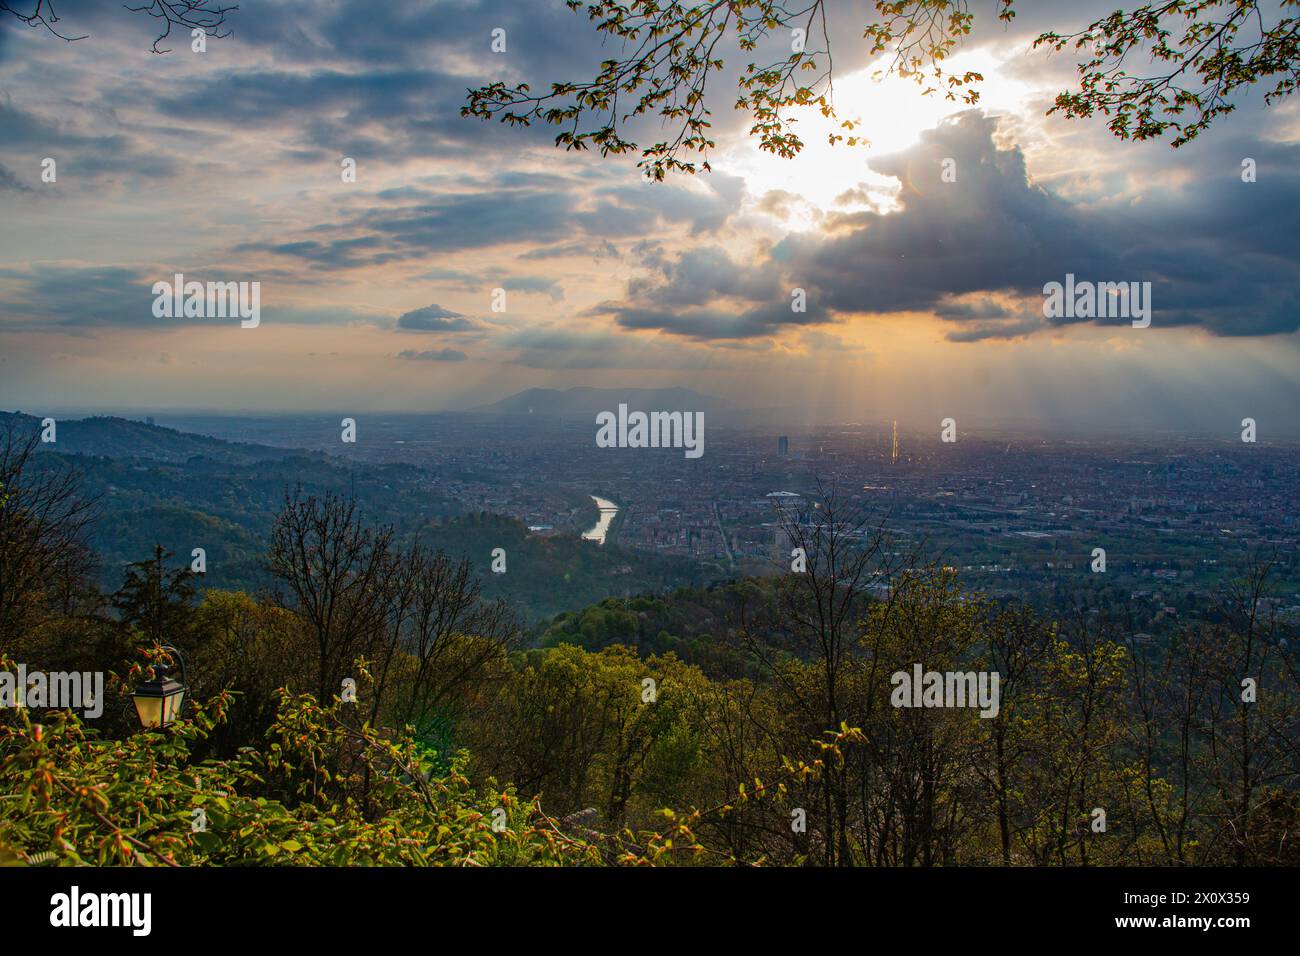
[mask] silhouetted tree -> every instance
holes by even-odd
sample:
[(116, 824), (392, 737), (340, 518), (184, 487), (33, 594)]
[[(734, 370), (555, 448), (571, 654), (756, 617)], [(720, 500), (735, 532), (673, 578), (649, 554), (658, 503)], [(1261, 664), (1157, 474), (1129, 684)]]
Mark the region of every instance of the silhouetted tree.
[(80, 475), (55, 457), (37, 462), (38, 434), (21, 435), (12, 425), (0, 439), (0, 651), (56, 609), (73, 610), (78, 602), (78, 595), (94, 589), (88, 584), (88, 572), (93, 565), (83, 534), (95, 511), (95, 502), (82, 494)]
[(137, 629), (154, 644), (183, 642), (194, 624), (196, 589), (192, 582), (196, 574), (186, 565), (170, 569), (166, 563), (175, 555), (166, 551), (161, 544), (156, 544), (152, 558), (130, 564), (126, 570), (124, 582), (112, 597), (112, 606), (118, 612), (121, 622), (129, 628)]
[(385, 579), (391, 568), (392, 528), (373, 530), (364, 526), (354, 499), (328, 492), (322, 499), (296, 490), (287, 497), (273, 525), (268, 559), (271, 572), (289, 589), (283, 604), (304, 620), (317, 651), (317, 695), (325, 703), (340, 691), (342, 680), (352, 674), (354, 660), (370, 651), (382, 634), (389, 618), (388, 592)]
[[(226, 15), (238, 9), (238, 4), (225, 5), (204, 0), (142, 0), (138, 5), (123, 4), (127, 11), (146, 15), (158, 22), (159, 33), (151, 47), (152, 52), (160, 54), (171, 51), (159, 46), (171, 37), (173, 29), (177, 29), (188, 44), (192, 30), (201, 30), (206, 37), (223, 38), (230, 36), (230, 30), (226, 26)], [(61, 19), (55, 8), (55, 0), (0, 0), (0, 14), (7, 13), (29, 27), (43, 29), (56, 38), (71, 42), (87, 39), (87, 34), (72, 35), (60, 25)]]

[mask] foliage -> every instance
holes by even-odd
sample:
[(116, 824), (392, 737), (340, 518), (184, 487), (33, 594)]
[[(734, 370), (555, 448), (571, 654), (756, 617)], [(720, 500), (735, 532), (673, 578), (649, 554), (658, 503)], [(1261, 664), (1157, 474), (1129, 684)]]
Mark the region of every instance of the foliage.
[[(1078, 64), (1080, 89), (1059, 93), (1051, 110), (1071, 118), (1087, 118), (1098, 112), (1108, 117), (1108, 128), (1119, 138), (1140, 140), (1160, 137), (1172, 129), (1174, 147), (1188, 143), (1211, 125), (1215, 118), (1236, 109), (1231, 97), (1241, 89), (1265, 80), (1275, 81), (1264, 97), (1268, 104), (1292, 95), (1300, 78), (1300, 18), (1284, 14), (1297, 6), (1294, 0), (1281, 0), (1271, 12), (1264, 0), (1167, 0), (1145, 4), (1130, 11), (1118, 10), (1071, 34), (1045, 33), (1034, 43), (1058, 51), (1071, 48), (1091, 55)], [(1162, 64), (1153, 76), (1134, 72), (1126, 65), (1138, 52), (1148, 52), (1153, 63)]]
[(193, 603), (196, 596), (195, 573), (187, 566), (168, 568), (167, 561), (173, 556), (157, 543), (151, 558), (128, 566), (123, 584), (114, 595), (112, 604), (123, 624), (129, 628), (136, 628), (152, 643), (162, 643), (183, 638), (189, 630), (193, 619)]
[[(705, 91), (711, 76), (724, 71), (727, 38), (741, 55), (764, 53), (741, 68), (735, 109), (748, 113), (761, 149), (789, 159), (805, 145), (796, 131), (797, 110), (810, 108), (839, 123), (829, 142), (865, 143), (860, 119), (836, 117), (827, 0), (788, 5), (776, 0), (711, 0), (695, 3), (655, 0), (565, 0), (571, 11), (584, 11), (597, 32), (623, 45), (623, 54), (603, 60), (593, 79), (553, 81), (545, 92), (534, 92), (530, 84), (496, 81), (471, 91), (460, 114), (523, 128), (539, 121), (560, 128), (554, 143), (570, 151), (596, 147), (603, 156), (638, 152), (646, 177), (662, 181), (668, 173), (709, 171), (708, 152), (715, 147)], [(1268, 13), (1266, 0), (1163, 0), (1110, 14), (1073, 33), (1043, 32), (1033, 44), (1055, 51), (1082, 51), (1079, 88), (1061, 92), (1049, 112), (1082, 119), (1099, 112), (1109, 117), (1109, 129), (1120, 138), (1148, 139), (1174, 129), (1173, 147), (1184, 145), (1235, 105), (1230, 98), (1248, 84), (1275, 78), (1265, 98), (1269, 104), (1294, 92), (1300, 67), (1300, 21), (1284, 14), (1296, 0), (1280, 0), (1277, 13)], [(874, 0), (863, 31), (868, 53), (884, 65), (877, 73), (913, 79), (929, 93), (975, 105), (982, 75), (974, 71), (948, 71), (945, 65), (971, 31), (975, 17), (965, 0)], [(671, 136), (645, 145), (637, 142), (649, 116), (658, 116)], [(1130, 62), (1143, 51), (1159, 66), (1151, 76), (1131, 71)], [(997, 0), (997, 18), (1007, 24), (1015, 17), (1016, 0)]]
[[(898, 549), (885, 533), (826, 494), (806, 516), (784, 516), (784, 530), (807, 557), (805, 570), (708, 589), (614, 599), (553, 619), (538, 647), (523, 647), (511, 616), (483, 596), (469, 565), (421, 545), (397, 548), (388, 529), (366, 525), (350, 499), (290, 494), (274, 529), (271, 565), (288, 590), (279, 596), (210, 590), (196, 601), (186, 569), (172, 569), (162, 548), (130, 570), (112, 616), (86, 576), (66, 572), (58, 589), (24, 573), (0, 576), (0, 605), (14, 610), (0, 655), (0, 673), (28, 667), (105, 673), (104, 711), (92, 726), (72, 713), (0, 708), (0, 864), (277, 865), (1107, 865), (1294, 864), (1297, 860), (1300, 639), (1267, 600), (1276, 559), (1265, 557), (1221, 593), (1219, 604), (1159, 645), (1135, 644), (1115, 622), (1084, 613), (1053, 619), (968, 592), (954, 572)], [(165, 656), (162, 640), (184, 646), (189, 684), (182, 721), (160, 732), (139, 733), (128, 691)], [(919, 664), (927, 672), (999, 675), (997, 716), (967, 706), (899, 707), (892, 685)], [(9, 567), (72, 544), (64, 528), (14, 512), (2, 516)], [(4, 480), (4, 503), (77, 502), (74, 484), (34, 482), (21, 455)]]
[[(443, 777), (429, 774), (430, 757), (419, 753), (410, 737), (391, 736), (350, 718), (343, 703), (322, 708), (313, 698), (285, 693), (264, 747), (247, 749), (231, 760), (193, 760), (194, 747), (224, 720), (233, 698), (221, 693), (181, 725), (161, 733), (141, 732), (119, 740), (102, 740), (75, 715), (65, 711), (42, 725), (23, 709), (0, 725), (0, 846), (27, 863), (166, 866), (242, 864), (289, 865), (536, 865), (598, 862), (594, 848), (559, 832), (549, 818), (507, 788), (498, 791), (472, 786), (455, 763)], [(200, 810), (205, 824), (195, 827)]]

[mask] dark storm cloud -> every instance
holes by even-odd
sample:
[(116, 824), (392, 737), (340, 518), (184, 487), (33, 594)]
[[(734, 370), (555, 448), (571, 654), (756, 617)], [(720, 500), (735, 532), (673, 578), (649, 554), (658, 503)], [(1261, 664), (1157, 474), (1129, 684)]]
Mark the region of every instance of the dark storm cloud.
[(541, 349), (555, 349), (564, 350), (578, 348), (592, 349), (601, 348), (615, 348), (620, 340), (610, 336), (544, 326), (521, 329), (502, 337), (502, 344), (508, 347), (521, 347)]
[(620, 259), (620, 254), (616, 246), (607, 240), (579, 241), (539, 248), (520, 254), (519, 259), (527, 261), (534, 261), (568, 257), (585, 257), (597, 261), (608, 258)]
[(1040, 299), (1036, 297), (1026, 300), (1020, 300), (1015, 307), (1008, 307), (992, 300), (980, 299), (973, 301), (950, 301), (938, 303), (934, 311), (938, 318), (955, 324), (956, 328), (947, 334), (948, 340), (956, 342), (973, 342), (987, 339), (1014, 338), (1042, 330), (1045, 326)]
[[(571, 12), (562, 4), (520, 3), (516, 0), (440, 0), (436, 2), (345, 3), (329, 2), (301, 2), (245, 8), (236, 26), (238, 42), (262, 47), (305, 63), (324, 62), (366, 67), (376, 63), (421, 64), (472, 52), (472, 67), (486, 75), (541, 69), (562, 72), (585, 60), (598, 65), (602, 47), (582, 12)], [(507, 51), (501, 55), (490, 51), (491, 31), (498, 26), (507, 30)]]
[[(1156, 313), (1153, 323), (1196, 325), (1220, 335), (1262, 335), (1291, 332), (1300, 327), (1300, 225), (1294, 213), (1300, 203), (1300, 145), (1230, 137), (1210, 137), (1166, 156), (1152, 178), (1167, 177), (1174, 185), (1151, 189), (1140, 202), (1107, 219), (1105, 228), (1127, 231), (1136, 238), (1141, 263), (1164, 280), (1153, 289)], [(1256, 182), (1242, 182), (1242, 163), (1247, 157), (1255, 162)]]
[(418, 253), (393, 250), (381, 238), (373, 236), (359, 236), (350, 238), (324, 241), (308, 239), (283, 242), (264, 242), (242, 243), (234, 247), (234, 251), (242, 253), (269, 253), (299, 259), (316, 269), (329, 270), (370, 266), (413, 258)]
[(754, 269), (752, 263), (735, 262), (720, 246), (699, 246), (682, 253), (675, 261), (659, 261), (659, 274), (629, 280), (627, 297), (634, 302), (653, 302), (661, 306), (690, 306), (707, 304), (721, 297), (733, 297), (753, 302), (770, 301), (783, 295), (778, 273), (771, 270)]
[[(1040, 297), (1044, 285), (1073, 273), (1078, 281), (1152, 282), (1153, 326), (1198, 325), (1221, 335), (1291, 332), (1300, 327), (1300, 310), (1296, 309), (1299, 249), (1293, 211), (1300, 200), (1299, 149), (1268, 146), (1270, 180), (1243, 184), (1239, 164), (1224, 157), (1199, 162), (1194, 186), (1175, 191), (1163, 187), (1156, 171), (1140, 202), (1126, 199), (1075, 205), (1029, 182), (1020, 149), (994, 145), (995, 119), (970, 111), (925, 134), (915, 148), (871, 162), (872, 169), (900, 180), (902, 210), (891, 213), (862, 212), (833, 217), (831, 237), (793, 237), (775, 247), (772, 259), (785, 265), (791, 282), (815, 288), (817, 301), (836, 311), (858, 313), (929, 310), (949, 319), (962, 318), (943, 306), (948, 297), (978, 292)], [(954, 159), (957, 182), (942, 182), (943, 162)], [(1130, 324), (1127, 317), (1092, 320), (1100, 324)]]
[(620, 327), (636, 330), (657, 330), (701, 341), (742, 339), (769, 336), (787, 326), (820, 324), (829, 321), (829, 317), (819, 305), (809, 302), (806, 312), (794, 312), (788, 302), (777, 302), (754, 307), (738, 314), (719, 309), (691, 309), (670, 312), (662, 309), (619, 306), (602, 307), (599, 312), (613, 316)]
[[(794, 236), (774, 248), (773, 259), (784, 264), (793, 282), (818, 289), (818, 300), (840, 312), (880, 313), (932, 309), (947, 295), (1000, 290), (1027, 292), (1068, 271), (1100, 277), (1115, 276), (1123, 257), (1121, 251), (1101, 236), (1082, 231), (1068, 203), (1029, 183), (1020, 150), (999, 150), (993, 143), (995, 120), (969, 112), (956, 121), (924, 134), (915, 148), (870, 162), (873, 171), (899, 179), (901, 211), (885, 213), (866, 211), (829, 216), (830, 237)], [(957, 182), (942, 182), (943, 161), (954, 160)]]
[[(1085, 203), (1069, 201), (1031, 182), (1020, 149), (995, 144), (996, 119), (971, 110), (929, 131), (909, 150), (872, 160), (871, 169), (899, 180), (899, 210), (887, 212), (863, 211), (828, 215), (823, 232), (791, 234), (758, 263), (736, 263), (715, 247), (697, 247), (657, 261), (651, 272), (630, 282), (624, 300), (601, 308), (627, 328), (660, 330), (701, 339), (769, 336), (780, 327), (815, 323), (839, 316), (927, 311), (952, 324), (954, 341), (1019, 336), (1050, 326), (1042, 314), (1043, 286), (1071, 275), (1088, 282), (1151, 282), (1154, 327), (1197, 326), (1219, 335), (1256, 335), (1293, 332), (1300, 327), (1300, 230), (1293, 213), (1300, 199), (1300, 147), (1255, 143), (1251, 148), (1261, 173), (1257, 183), (1242, 182), (1239, 149), (1229, 145), (1176, 160), (1187, 167), (1163, 180), (1159, 166), (1149, 167), (1150, 183), (1137, 183), (1138, 194)], [(810, 310), (803, 315), (789, 310), (789, 289), (806, 288)], [(1063, 318), (1050, 321), (1130, 325), (1129, 315), (1099, 319)], [(945, 183), (942, 171), (950, 160), (957, 180)], [(729, 298), (747, 304), (723, 306), (718, 301)]]
[(353, 225), (379, 233), (398, 246), (429, 251), (449, 251), (498, 245), (507, 242), (545, 242), (565, 236), (572, 226), (573, 198), (559, 194), (484, 192), (443, 196), (429, 201), (402, 207), (377, 207), (354, 219)]
[(546, 296), (553, 302), (564, 301), (564, 290), (556, 281), (542, 277), (512, 276), (501, 279), (501, 287), (509, 291), (518, 291), (526, 293), (541, 294)]
[(605, 303), (588, 311), (587, 315), (612, 317), (623, 329), (655, 330), (702, 341), (734, 340), (771, 335), (785, 326), (821, 324), (831, 319), (820, 303), (805, 301), (804, 311), (793, 311), (793, 289), (781, 286), (780, 271), (734, 260), (719, 246), (697, 246), (679, 253), (676, 259), (668, 259), (659, 248), (641, 247), (642, 263), (653, 270), (648, 274), (629, 280), (624, 301)]
[(34, 178), (39, 179), (41, 161), (48, 156), (56, 160), (58, 177), (64, 182), (95, 181), (128, 175), (153, 181), (164, 180), (174, 175), (180, 167), (168, 157), (161, 155), (143, 139), (122, 133), (95, 135), (80, 132), (61, 122), (48, 120), (34, 113), (15, 106), (8, 95), (0, 95), (0, 153), (15, 167), (30, 170)]
[(31, 192), (32, 190), (27, 186), (9, 169), (0, 163), (0, 190), (6, 190), (20, 192)]
[[(301, 3), (263, 6), (231, 15), (236, 36), (221, 42), (264, 49), (274, 55), (274, 66), (178, 79), (161, 98), (152, 90), (123, 90), (122, 95), (135, 106), (153, 108), (170, 119), (231, 128), (289, 129), (291, 149), (322, 159), (339, 154), (386, 163), (414, 157), (463, 156), (486, 148), (515, 149), (527, 144), (550, 146), (556, 128), (539, 120), (528, 128), (505, 128), (501, 123), (460, 116), (468, 90), (494, 81), (527, 82), (542, 90), (553, 80), (593, 78), (610, 49), (585, 16), (556, 5), (521, 4), (513, 0), (430, 3)], [(493, 29), (506, 29), (507, 51), (498, 55), (490, 49)], [(653, 127), (656, 123), (634, 121), (632, 126)]]
[(164, 277), (129, 268), (109, 267), (79, 267), (46, 265), (27, 270), (0, 270), (0, 315), (20, 326), (30, 322), (41, 326), (78, 327), (114, 326), (149, 326), (163, 323), (180, 324), (199, 321), (182, 319), (162, 320), (154, 317), (152, 285)]
[[(44, 264), (22, 269), (0, 269), (0, 322), (11, 328), (59, 328), (77, 330), (113, 327), (158, 328), (221, 324), (228, 319), (178, 316), (160, 318), (153, 315), (153, 284), (160, 281), (171, 283), (179, 270), (187, 281), (258, 281), (229, 268), (170, 267), (151, 269), (115, 266), (79, 266)], [(262, 323), (324, 325), (383, 324), (383, 317), (344, 306), (327, 305), (311, 307), (277, 306), (268, 301), (266, 286), (260, 288)]]
[[(174, 122), (192, 122), (200, 118), (205, 125), (287, 131), (286, 141), (306, 155), (324, 159), (347, 155), (360, 161), (393, 162), (412, 157), (456, 155), (497, 142), (518, 147), (520, 136), (458, 116), (467, 85), (465, 79), (425, 68), (397, 70), (382, 67), (360, 72), (345, 72), (335, 69), (294, 72), (281, 70), (231, 71), (212, 78), (182, 81), (173, 94), (149, 101), (161, 115)], [(145, 106), (146, 93), (136, 92), (128, 95), (135, 104)]]
[[(391, 261), (425, 257), (428, 253), (531, 244), (525, 255), (538, 259), (554, 245), (556, 256), (580, 249), (618, 255), (608, 237), (640, 237), (653, 229), (684, 225), (693, 233), (714, 232), (736, 212), (735, 203), (722, 197), (731, 190), (724, 179), (720, 188), (706, 191), (665, 184), (604, 185), (593, 193), (590, 182), (605, 183), (615, 174), (595, 169), (588, 176), (564, 180), (566, 188), (557, 188), (544, 177), (541, 185), (517, 176), (518, 188), (493, 188), (479, 181), (459, 192), (437, 193), (417, 185), (382, 192), (391, 202), (349, 212), (344, 220), (312, 226), (308, 233), (345, 237), (321, 240), (308, 235), (272, 242), (242, 243), (235, 251), (266, 252), (296, 258), (320, 268), (354, 268)], [(490, 285), (546, 294), (558, 301), (564, 294), (556, 282), (528, 277), (507, 277)]]
[(564, 237), (573, 228), (572, 209), (575, 198), (557, 194), (483, 193), (441, 195), (415, 204), (374, 206), (340, 222), (324, 223), (310, 228), (309, 234), (325, 233), (341, 237), (324, 240), (303, 236), (275, 242), (244, 243), (234, 248), (238, 252), (269, 253), (295, 259), (321, 269), (344, 269), (366, 267), (390, 262), (425, 258), (429, 253), (488, 247), (509, 243), (543, 243)]
[(398, 330), (424, 332), (458, 332), (475, 330), (478, 326), (462, 314), (445, 309), (435, 303), (426, 307), (406, 312), (398, 318), (396, 326)]
[(412, 349), (404, 350), (398, 354), (400, 358), (409, 360), (428, 361), (455, 362), (466, 361), (467, 355), (462, 351), (449, 348), (419, 351)]
[(938, 317), (949, 320), (962, 322), (973, 321), (1004, 320), (1011, 317), (1013, 313), (998, 302), (986, 299), (976, 301), (941, 303), (934, 310)]

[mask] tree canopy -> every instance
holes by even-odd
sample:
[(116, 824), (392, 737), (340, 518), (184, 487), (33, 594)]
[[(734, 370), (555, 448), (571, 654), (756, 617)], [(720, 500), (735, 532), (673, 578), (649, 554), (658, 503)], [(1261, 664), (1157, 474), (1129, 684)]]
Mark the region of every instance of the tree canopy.
[[(740, 70), (735, 108), (750, 114), (749, 134), (758, 137), (762, 149), (789, 159), (805, 145), (796, 130), (799, 109), (811, 108), (839, 122), (829, 141), (855, 145), (870, 138), (870, 123), (836, 113), (828, 0), (789, 4), (775, 0), (714, 0), (698, 3), (657, 0), (565, 0), (571, 11), (584, 12), (596, 31), (622, 44), (621, 55), (604, 59), (593, 77), (553, 80), (536, 92), (529, 83), (494, 82), (470, 91), (461, 114), (523, 127), (539, 122), (559, 127), (554, 143), (568, 150), (598, 149), (603, 156), (639, 152), (647, 177), (662, 181), (667, 173), (709, 170), (708, 153), (714, 146), (706, 87), (726, 65), (728, 48), (751, 58)], [(1296, 0), (1169, 0), (1116, 11), (1076, 30), (1041, 32), (1032, 46), (1078, 57), (1078, 88), (1060, 91), (1048, 112), (1071, 118), (1106, 117), (1110, 130), (1121, 139), (1145, 140), (1171, 135), (1171, 146), (1183, 146), (1232, 109), (1242, 87), (1265, 81), (1268, 104), (1292, 94), (1297, 78), (1300, 19), (1288, 15)], [(875, 0), (861, 33), (869, 55), (885, 63), (880, 73), (913, 79), (928, 93), (973, 105), (979, 102), (980, 73), (946, 67), (977, 20), (967, 0)], [(640, 143), (628, 126), (639, 118), (658, 115), (668, 134), (661, 140)], [(1022, 0), (997, 0), (990, 14), (1009, 24)], [(1144, 53), (1151, 68), (1134, 65)]]

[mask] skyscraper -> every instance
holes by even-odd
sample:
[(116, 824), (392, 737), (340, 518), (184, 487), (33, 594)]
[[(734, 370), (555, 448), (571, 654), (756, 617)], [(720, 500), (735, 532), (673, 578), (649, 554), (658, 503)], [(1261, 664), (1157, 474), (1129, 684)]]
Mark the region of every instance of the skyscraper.
[(780, 436), (778, 439), (778, 454), (782, 457), (787, 457), (789, 452), (789, 440), (787, 436)]

